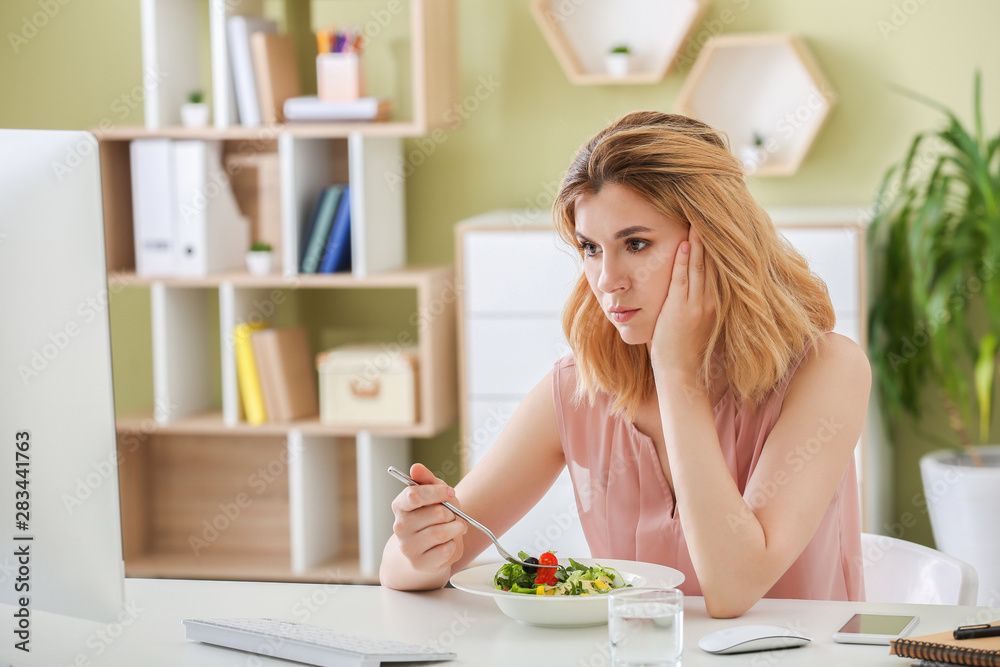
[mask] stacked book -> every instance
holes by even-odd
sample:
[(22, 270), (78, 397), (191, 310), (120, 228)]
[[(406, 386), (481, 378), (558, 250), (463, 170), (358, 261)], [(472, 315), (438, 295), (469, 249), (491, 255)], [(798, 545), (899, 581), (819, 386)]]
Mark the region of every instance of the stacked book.
[(234, 341), (239, 392), (247, 423), (257, 425), (269, 422), (286, 422), (318, 415), (316, 379), (305, 331), (300, 328), (271, 328), (265, 323), (242, 323), (235, 326)]
[(365, 120), (380, 121), (389, 119), (392, 104), (387, 100), (373, 97), (364, 97), (348, 101), (330, 102), (321, 100), (316, 96), (307, 96), (290, 98), (285, 100), (283, 110), (285, 118), (290, 121), (324, 121), (331, 122), (336, 121)]

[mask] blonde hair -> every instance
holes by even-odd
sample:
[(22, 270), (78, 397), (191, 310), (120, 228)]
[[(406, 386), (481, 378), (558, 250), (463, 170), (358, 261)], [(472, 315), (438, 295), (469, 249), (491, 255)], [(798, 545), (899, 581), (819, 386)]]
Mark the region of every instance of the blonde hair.
[[(729, 388), (738, 402), (758, 405), (784, 378), (792, 362), (802, 354), (807, 342), (832, 329), (836, 318), (825, 284), (810, 271), (804, 258), (777, 232), (768, 214), (754, 201), (745, 184), (741, 164), (730, 154), (722, 137), (708, 125), (683, 116), (653, 112), (633, 112), (613, 123), (583, 146), (571, 164), (554, 203), (554, 222), (564, 241), (579, 249), (575, 235), (575, 203), (582, 194), (596, 194), (607, 184), (623, 185), (662, 213), (694, 227), (705, 246), (717, 317), (706, 347), (700, 377), (708, 388), (712, 382), (712, 351), (719, 351)], [(612, 397), (612, 413), (634, 419), (641, 402), (655, 388), (647, 346), (626, 344), (602, 309), (584, 274), (579, 277), (563, 313), (563, 329), (575, 355), (578, 379), (577, 398), (593, 401), (599, 391)]]

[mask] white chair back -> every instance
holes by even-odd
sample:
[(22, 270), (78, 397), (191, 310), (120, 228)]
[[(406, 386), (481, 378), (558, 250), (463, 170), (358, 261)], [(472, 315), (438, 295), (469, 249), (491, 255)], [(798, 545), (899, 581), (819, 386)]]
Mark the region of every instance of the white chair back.
[(866, 596), (866, 601), (877, 602), (964, 605), (975, 605), (978, 591), (978, 573), (971, 565), (931, 548), (888, 536), (862, 533), (862, 550)]

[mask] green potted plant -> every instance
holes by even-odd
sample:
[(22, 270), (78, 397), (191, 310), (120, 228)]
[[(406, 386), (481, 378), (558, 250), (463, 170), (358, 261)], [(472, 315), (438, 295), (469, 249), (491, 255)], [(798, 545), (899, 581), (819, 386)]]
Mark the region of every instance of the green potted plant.
[(246, 264), (249, 273), (253, 275), (267, 275), (272, 272), (273, 262), (273, 249), (270, 244), (262, 241), (254, 241), (251, 246), (246, 255)]
[(628, 75), (630, 67), (630, 62), (632, 53), (630, 48), (627, 44), (621, 43), (611, 47), (606, 55), (605, 62), (607, 71), (610, 76), (618, 78), (622, 78)]
[(759, 131), (753, 131), (752, 143), (741, 145), (739, 150), (741, 162), (743, 163), (748, 173), (753, 173), (767, 160), (768, 152), (765, 146), (765, 138)]
[(209, 117), (209, 110), (208, 106), (204, 101), (203, 93), (199, 89), (189, 93), (186, 103), (181, 106), (181, 122), (184, 127), (204, 127), (208, 125)]
[(919, 417), (928, 392), (945, 407), (952, 437), (934, 439), (946, 448), (923, 456), (920, 464), (927, 504), (937, 548), (973, 565), (980, 573), (980, 602), (1000, 592), (1000, 524), (993, 513), (1000, 504), (1000, 446), (990, 446), (991, 405), (998, 368), (998, 341), (1000, 337), (1000, 165), (1000, 136), (986, 137), (982, 123), (980, 77), (977, 71), (974, 86), (974, 127), (970, 130), (945, 106), (912, 92), (902, 92), (940, 111), (947, 121), (942, 129), (921, 132), (914, 138), (904, 159), (887, 171), (880, 187), (869, 232), (874, 295), (869, 318), (869, 347), (879, 398), (889, 418), (905, 413)]

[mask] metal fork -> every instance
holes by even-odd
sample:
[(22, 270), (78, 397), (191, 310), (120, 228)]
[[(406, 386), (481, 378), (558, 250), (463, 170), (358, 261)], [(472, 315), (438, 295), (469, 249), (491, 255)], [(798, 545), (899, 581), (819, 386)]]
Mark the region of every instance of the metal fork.
[[(520, 560), (511, 555), (500, 543), (491, 530), (469, 516), (464, 512), (448, 502), (441, 502), (442, 505), (467, 522), (487, 535), (491, 540), (502, 557), (509, 562), (520, 565), (523, 567), (531, 568), (528, 572), (534, 571), (538, 567), (538, 564), (531, 564)], [(420, 484), (393, 466), (389, 466), (387, 472), (401, 481), (408, 485), (415, 486)]]

